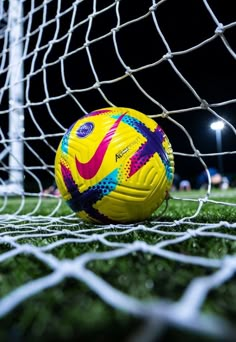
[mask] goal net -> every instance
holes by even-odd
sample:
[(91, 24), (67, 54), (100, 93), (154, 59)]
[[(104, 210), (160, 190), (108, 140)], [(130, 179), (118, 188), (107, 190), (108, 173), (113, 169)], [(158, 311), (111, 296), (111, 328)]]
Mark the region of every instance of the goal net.
[[(235, 112), (236, 108), (235, 83), (235, 70), (236, 48), (235, 44), (236, 16), (232, 3), (225, 5), (209, 0), (166, 0), (154, 1), (98, 0), (52, 1), (0, 0), (0, 240), (1, 246), (0, 265), (21, 255), (36, 259), (50, 269), (49, 273), (11, 288), (0, 300), (0, 318), (11, 314), (17, 306), (45, 289), (55, 287), (67, 278), (73, 278), (83, 283), (104, 302), (112, 308), (143, 319), (146, 323), (134, 338), (150, 341), (170, 327), (184, 328), (197, 333), (226, 338), (234, 333), (229, 320), (219, 314), (220, 310), (208, 312), (205, 306), (212, 292), (231, 282), (236, 268), (235, 250), (236, 144)], [(161, 214), (145, 223), (122, 225), (89, 226), (78, 219), (65, 205), (54, 185), (54, 162), (56, 150), (62, 137), (72, 123), (91, 111), (109, 106), (126, 107), (136, 109), (155, 119), (165, 131), (172, 145), (175, 161), (175, 179), (166, 210), (160, 210)], [(89, 267), (92, 261), (108, 262), (125, 258), (129, 260), (134, 254), (149, 256), (156, 265), (156, 274), (140, 286), (153, 288), (162, 271), (157, 267), (163, 260), (167, 263), (205, 270), (201, 272), (193, 272), (177, 297), (157, 291), (151, 300), (143, 299), (133, 293), (126, 292), (118, 282), (114, 283)], [(221, 249), (213, 254), (194, 247), (198, 240), (206, 240), (211, 247), (216, 239)], [(78, 246), (78, 254), (60, 259), (55, 251), (67, 245)], [(96, 250), (91, 250), (91, 242), (101, 246)], [(169, 277), (174, 277), (170, 270)]]

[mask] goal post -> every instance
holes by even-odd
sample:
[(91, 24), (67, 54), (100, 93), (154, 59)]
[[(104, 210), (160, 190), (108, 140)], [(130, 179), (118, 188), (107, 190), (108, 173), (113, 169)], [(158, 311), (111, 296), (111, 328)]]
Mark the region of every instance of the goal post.
[(9, 182), (19, 188), (17, 190), (23, 190), (24, 178), (23, 168), (24, 162), (23, 138), (24, 136), (24, 96), (23, 71), (23, 3), (19, 0), (10, 0), (9, 5), (9, 66), (10, 64), (9, 74), (9, 138), (11, 142), (10, 144), (9, 167)]
[[(24, 143), (24, 86), (23, 79), (24, 75), (23, 70), (23, 4), (21, 0), (9, 0), (8, 8), (7, 24), (3, 29), (5, 35), (9, 35), (9, 66), (6, 78), (6, 86), (9, 82), (8, 98), (9, 102), (8, 142), (7, 145), (2, 152), (2, 160), (8, 153), (8, 180), (4, 185), (0, 185), (0, 192), (9, 194), (12, 193), (23, 193), (24, 185), (24, 151), (23, 147)], [(1, 3), (2, 12), (4, 7), (4, 0)]]

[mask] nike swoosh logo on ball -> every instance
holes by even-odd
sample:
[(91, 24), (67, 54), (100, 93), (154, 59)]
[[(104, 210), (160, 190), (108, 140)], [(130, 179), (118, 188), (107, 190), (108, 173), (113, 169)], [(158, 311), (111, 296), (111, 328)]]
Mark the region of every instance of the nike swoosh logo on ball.
[(76, 166), (79, 173), (82, 178), (86, 179), (90, 179), (94, 177), (97, 173), (100, 168), (101, 165), (107, 150), (112, 139), (119, 125), (119, 124), (126, 113), (119, 117), (107, 133), (100, 143), (91, 159), (88, 162), (84, 163), (81, 162), (75, 157)]

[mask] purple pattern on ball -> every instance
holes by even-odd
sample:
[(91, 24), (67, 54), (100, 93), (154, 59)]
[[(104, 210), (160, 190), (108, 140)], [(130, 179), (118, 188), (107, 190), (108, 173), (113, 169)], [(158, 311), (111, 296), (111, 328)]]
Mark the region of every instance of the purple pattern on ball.
[(140, 122), (135, 122), (135, 127), (147, 140), (130, 159), (131, 160), (130, 171), (128, 177), (130, 177), (138, 171), (141, 167), (145, 165), (148, 161), (154, 154), (154, 153), (158, 153), (165, 167), (169, 166), (169, 162), (167, 154), (162, 144), (164, 139), (164, 133), (162, 129), (158, 126), (156, 128), (154, 132), (153, 132), (142, 123)]

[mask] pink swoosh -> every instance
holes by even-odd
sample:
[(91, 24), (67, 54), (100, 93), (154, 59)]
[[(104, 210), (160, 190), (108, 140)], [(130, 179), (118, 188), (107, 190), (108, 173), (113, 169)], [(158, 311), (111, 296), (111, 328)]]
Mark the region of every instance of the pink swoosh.
[(107, 133), (100, 143), (97, 149), (92, 157), (88, 162), (84, 163), (81, 162), (75, 157), (76, 166), (79, 173), (84, 179), (90, 179), (94, 177), (97, 173), (101, 165), (107, 150), (112, 139), (120, 122), (125, 114), (122, 114), (116, 121)]

